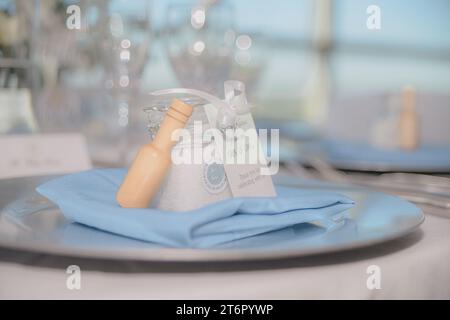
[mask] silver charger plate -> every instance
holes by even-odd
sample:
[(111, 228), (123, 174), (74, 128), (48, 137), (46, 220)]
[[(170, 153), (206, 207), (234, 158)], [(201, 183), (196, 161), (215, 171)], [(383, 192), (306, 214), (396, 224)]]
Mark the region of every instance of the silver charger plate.
[(394, 172), (407, 172), (429, 174), (433, 174), (450, 173), (450, 165), (446, 166), (430, 166), (426, 167), (417, 165), (418, 166), (412, 165), (408, 166), (392, 164), (392, 163), (380, 161), (378, 162), (361, 161), (347, 160), (340, 160), (328, 159), (327, 162), (335, 168), (341, 170), (355, 171), (366, 172), (389, 173)]
[[(309, 160), (303, 155), (315, 155), (336, 169), (343, 170), (367, 172), (411, 172), (432, 174), (433, 173), (450, 173), (450, 148), (433, 148), (423, 149), (418, 153), (415, 151), (408, 152), (396, 151), (404, 154), (397, 154), (395, 158), (389, 159), (392, 155), (385, 155), (388, 151), (378, 150), (365, 146), (359, 149), (358, 145), (352, 146), (350, 151), (348, 150), (343, 153), (335, 150), (343, 143), (336, 142), (335, 147), (323, 140), (314, 140), (307, 142), (300, 142), (296, 140), (288, 138), (284, 138), (280, 144), (280, 162), (291, 162), (309, 165)], [(344, 143), (348, 146), (351, 143)], [(438, 154), (434, 154), (437, 150)]]
[(150, 243), (136, 240), (105, 232), (68, 221), (54, 205), (34, 191), (36, 186), (54, 177), (19, 178), (0, 181), (0, 247), (37, 253), (83, 258), (164, 262), (208, 262), (269, 260), (287, 258), (294, 258), (349, 250), (377, 244), (404, 236), (418, 228), (425, 218), (422, 211), (412, 204), (393, 196), (368, 190), (306, 182), (293, 179), (277, 179), (277, 183), (302, 188), (312, 188), (335, 191), (348, 196), (356, 201), (356, 205), (348, 211), (349, 217), (343, 225), (325, 234), (321, 229), (311, 225), (304, 225), (259, 236), (237, 241), (227, 246), (211, 249), (194, 249), (166, 248)]

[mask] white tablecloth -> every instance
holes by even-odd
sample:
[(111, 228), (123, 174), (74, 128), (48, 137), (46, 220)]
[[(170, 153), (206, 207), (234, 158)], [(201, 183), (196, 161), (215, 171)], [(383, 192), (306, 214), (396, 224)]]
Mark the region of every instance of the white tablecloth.
[[(373, 247), (331, 255), (241, 266), (246, 270), (238, 270), (240, 266), (233, 266), (233, 270), (221, 270), (220, 266), (209, 269), (208, 265), (197, 267), (187, 272), (181, 267), (169, 268), (133, 262), (127, 263), (98, 262), (94, 261), (52, 257), (43, 255), (18, 253), (0, 249), (0, 298), (30, 298), (85, 299), (96, 298), (197, 299), (326, 299), (330, 298), (345, 299), (351, 298), (360, 299), (395, 299), (399, 298), (450, 299), (450, 218), (442, 218), (427, 214), (426, 219), (421, 229), (404, 238)], [(71, 264), (78, 264), (81, 269), (81, 290), (69, 290), (66, 286), (67, 275), (65, 268)], [(369, 290), (366, 284), (368, 276), (366, 268), (371, 265), (380, 266), (381, 276), (381, 289)], [(425, 207), (426, 213), (431, 211)]]

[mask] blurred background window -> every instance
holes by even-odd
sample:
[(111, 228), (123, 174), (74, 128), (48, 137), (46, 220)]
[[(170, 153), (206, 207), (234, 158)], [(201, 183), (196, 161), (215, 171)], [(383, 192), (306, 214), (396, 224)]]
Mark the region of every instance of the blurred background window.
[[(234, 37), (237, 47), (233, 58), (234, 70), (230, 75), (246, 82), (251, 98), (259, 106), (255, 111), (257, 116), (289, 119), (293, 116), (297, 119), (301, 117), (301, 108), (305, 91), (310, 84), (314, 66), (312, 62), (315, 58), (312, 43), (314, 34), (315, 5), (313, 0), (289, 0), (283, 1), (271, 0), (261, 1), (255, 0), (241, 1), (221, 1), (229, 4), (233, 12), (232, 16)], [(148, 86), (156, 88), (167, 87), (176, 85), (176, 77), (167, 66), (167, 59), (165, 55), (164, 46), (165, 36), (158, 37), (154, 53), (156, 56), (154, 62), (148, 71)], [(164, 30), (166, 24), (167, 8), (174, 2), (169, 0), (154, 1), (153, 11), (154, 25), (157, 33)], [(239, 35), (248, 36), (251, 40), (251, 47), (246, 50), (239, 50)], [(203, 1), (183, 1), (193, 6)], [(152, 77), (155, 73), (164, 75), (164, 79)]]
[[(363, 0), (359, 1), (347, 0), (332, 1), (334, 6), (333, 17), (333, 37), (335, 45), (330, 59), (335, 91), (360, 91), (367, 92), (376, 91), (397, 90), (406, 84), (413, 85), (421, 90), (432, 91), (440, 93), (448, 93), (450, 89), (450, 2), (445, 0), (398, 0), (394, 1), (384, 0)], [(362, 15), (368, 6), (373, 4), (379, 5), (381, 12), (381, 30), (374, 31), (363, 27), (365, 23), (367, 15)]]
[[(450, 92), (450, 2), (446, 0), (398, 0), (394, 1), (384, 0), (295, 0), (230, 1), (235, 10), (236, 31), (256, 37), (252, 44), (257, 48), (253, 54), (261, 63), (261, 72), (256, 95), (260, 108), (256, 111), (258, 117), (292, 118), (322, 121), (322, 108), (330, 103), (323, 94), (368, 93), (400, 90), (406, 84), (431, 92), (446, 93)], [(366, 26), (368, 15), (365, 10), (371, 5), (377, 5), (381, 10), (381, 30), (369, 30)], [(171, 0), (156, 1), (153, 7), (154, 24), (157, 29), (163, 28), (166, 9)], [(170, 86), (176, 81), (170, 77), (163, 85), (159, 79), (148, 77), (150, 87)], [(171, 74), (161, 70), (160, 63), (158, 73)]]
[[(91, 150), (100, 154), (108, 153), (101, 148), (106, 144), (125, 146), (142, 134), (134, 129), (146, 125), (142, 110), (148, 92), (157, 89), (182, 86), (199, 88), (223, 96), (222, 81), (233, 78), (246, 82), (250, 99), (256, 105), (255, 116), (260, 119), (301, 120), (320, 125), (325, 123), (328, 108), (333, 108), (334, 97), (347, 94), (373, 94), (399, 91), (404, 85), (411, 85), (422, 91), (449, 94), (450, 87), (450, 2), (446, 0), (232, 0), (90, 0), (0, 0), (0, 87), (29, 89), (40, 132), (79, 131), (98, 143)], [(82, 30), (68, 30), (65, 25), (66, 9), (71, 3), (81, 6)], [(381, 30), (369, 30), (366, 25), (369, 5), (377, 5), (381, 10)], [(23, 124), (17, 124), (12, 131), (25, 131)], [(28, 132), (35, 129), (29, 120)]]

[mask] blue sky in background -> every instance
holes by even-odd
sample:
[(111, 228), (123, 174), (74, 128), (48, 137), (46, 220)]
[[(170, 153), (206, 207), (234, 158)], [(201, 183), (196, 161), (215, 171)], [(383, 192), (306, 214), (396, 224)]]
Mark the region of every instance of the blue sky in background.
[[(337, 50), (330, 55), (330, 64), (331, 92), (336, 93), (363, 93), (395, 91), (407, 84), (416, 85), (420, 90), (450, 93), (450, 0), (333, 0), (332, 40), (338, 45)], [(314, 50), (300, 46), (303, 40), (312, 39), (315, 14), (314, 9), (316, 0), (229, 0), (235, 11), (235, 25), (239, 33), (262, 34), (274, 41), (270, 46), (262, 46), (258, 49), (267, 57), (267, 62), (258, 87), (258, 95), (263, 99), (285, 100), (286, 109), (299, 104), (316, 71), (315, 65)], [(177, 82), (166, 59), (161, 43), (155, 43), (154, 50), (156, 58), (147, 74), (149, 87), (162, 87), (176, 85)], [(158, 31), (164, 26), (167, 6), (171, 3), (197, 3), (189, 0), (154, 0), (152, 4), (153, 27)], [(371, 31), (366, 28), (367, 7), (374, 4), (381, 8), (381, 30)], [(127, 6), (131, 6), (134, 1), (116, 0)], [(390, 55), (385, 48), (397, 50), (397, 55)], [(426, 54), (417, 56), (415, 50)]]
[[(239, 30), (244, 30), (247, 32), (254, 32), (283, 37), (297, 37), (301, 35), (309, 34), (311, 30), (312, 13), (313, 0), (300, 1), (296, 0), (232, 0), (227, 2), (233, 6), (235, 11), (235, 19), (236, 25)], [(157, 29), (164, 25), (164, 21), (166, 9), (169, 3), (196, 3), (196, 1), (183, 1), (157, 0), (153, 2), (153, 10), (154, 24)]]
[[(434, 48), (445, 48), (450, 49), (450, 1), (446, 0), (333, 0), (333, 35), (337, 41), (346, 43), (350, 42), (376, 44), (419, 46)], [(313, 29), (314, 8), (315, 4), (313, 0), (223, 0), (232, 5), (235, 11), (235, 21), (237, 29), (244, 32), (259, 33), (275, 38), (302, 39), (311, 37)], [(153, 0), (151, 1), (153, 24), (154, 29), (160, 29), (164, 26), (167, 6), (172, 3), (186, 3), (193, 4), (202, 2), (191, 0)], [(366, 29), (366, 7), (375, 4), (381, 8), (382, 22), (382, 29), (375, 32)], [(135, 7), (148, 0), (114, 0), (114, 9), (122, 11), (133, 11)]]
[[(330, 93), (335, 94), (389, 92), (396, 91), (405, 85), (415, 85), (419, 90), (450, 94), (450, 0), (333, 0), (332, 23), (332, 46), (327, 67)], [(318, 75), (323, 68), (318, 63), (318, 51), (311, 46), (316, 16), (315, 8), (320, 0), (222, 0), (234, 7), (235, 32), (253, 35), (252, 57), (263, 56), (264, 63), (255, 91), (257, 96), (277, 113), (289, 116), (289, 111), (278, 112), (278, 108), (293, 110), (303, 103), (311, 88), (321, 83)], [(144, 71), (143, 84), (147, 91), (180, 85), (168, 60), (161, 31), (166, 23), (168, 5), (182, 3), (194, 5), (201, 4), (201, 0), (110, 0), (110, 10), (122, 13), (142, 14), (142, 3), (151, 4), (151, 31), (144, 31), (138, 36), (151, 38), (151, 57)], [(381, 9), (381, 30), (371, 31), (366, 28), (367, 15), (366, 10), (369, 5), (378, 5)], [(0, 0), (0, 8), (10, 8), (13, 0)], [(63, 0), (69, 3), (80, 3), (80, 0)], [(273, 101), (281, 102), (273, 109)], [(255, 38), (254, 34), (264, 36)]]
[[(341, 40), (347, 42), (365, 42), (395, 45), (410, 45), (437, 48), (445, 48), (450, 49), (450, 1), (446, 0), (334, 0), (335, 10), (334, 14), (335, 20), (333, 31), (338, 41)], [(372, 4), (378, 5), (381, 10), (381, 20), (382, 26), (381, 30), (375, 32), (371, 31), (366, 28), (366, 8)]]
[[(335, 22), (332, 29), (337, 40), (394, 44), (411, 44), (435, 47), (439, 48), (443, 47), (450, 48), (450, 1), (446, 0), (333, 0)], [(228, 1), (235, 8), (237, 29), (249, 32), (257, 32), (276, 37), (287, 38), (303, 38), (311, 36), (312, 30), (314, 0), (230, 0)], [(382, 30), (375, 32), (366, 29), (366, 8), (373, 4), (380, 6), (382, 17)], [(154, 27), (159, 28), (163, 26), (165, 17), (165, 11), (168, 4), (175, 2), (170, 0), (155, 0), (153, 4)], [(195, 3), (195, 1), (183, 1), (187, 3)]]
[[(331, 60), (332, 73), (335, 92), (347, 92), (394, 91), (406, 84), (415, 86), (424, 91), (441, 92), (450, 93), (450, 0), (335, 0), (334, 24), (333, 29), (334, 39), (340, 46), (336, 53), (332, 55)], [(367, 14), (361, 14), (371, 4), (378, 5), (381, 9), (381, 31), (372, 31), (365, 28)], [(360, 52), (352, 52), (347, 50), (346, 44), (364, 46), (369, 45), (371, 49)], [(394, 55), (384, 51), (395, 47), (398, 53)]]

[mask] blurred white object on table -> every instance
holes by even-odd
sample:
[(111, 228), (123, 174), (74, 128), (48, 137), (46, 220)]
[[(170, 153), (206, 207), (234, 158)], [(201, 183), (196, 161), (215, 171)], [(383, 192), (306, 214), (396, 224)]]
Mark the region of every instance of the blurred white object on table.
[(37, 127), (32, 110), (30, 90), (26, 89), (0, 89), (0, 133), (27, 133), (35, 131)]
[[(372, 127), (381, 114), (389, 107), (389, 101), (395, 100), (396, 97), (400, 98), (400, 93), (391, 94), (387, 93), (378, 93), (380, 94), (360, 95), (351, 95), (335, 97), (329, 110), (328, 119), (326, 127), (326, 135), (333, 138), (351, 142), (368, 143), (372, 140), (372, 131), (368, 129)], [(450, 147), (450, 127), (448, 124), (450, 117), (450, 95), (424, 92), (417, 92), (416, 99), (415, 111), (417, 115), (420, 131), (417, 138), (421, 145), (437, 146), (444, 147)]]
[(3, 150), (0, 160), (0, 179), (29, 176), (59, 174), (87, 170), (92, 167), (87, 148), (86, 142), (83, 136), (79, 134), (47, 134), (45, 135), (8, 135), (0, 136), (0, 149)]

